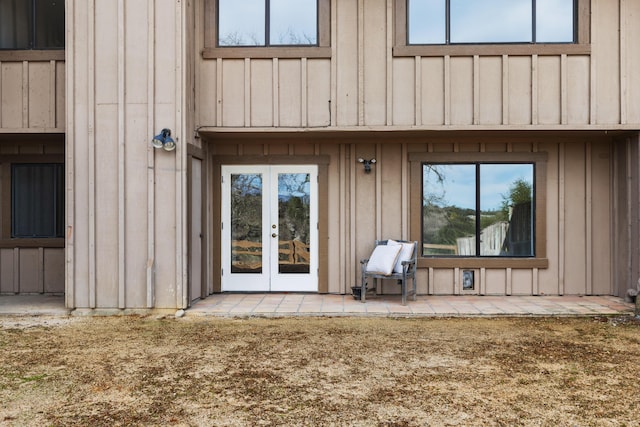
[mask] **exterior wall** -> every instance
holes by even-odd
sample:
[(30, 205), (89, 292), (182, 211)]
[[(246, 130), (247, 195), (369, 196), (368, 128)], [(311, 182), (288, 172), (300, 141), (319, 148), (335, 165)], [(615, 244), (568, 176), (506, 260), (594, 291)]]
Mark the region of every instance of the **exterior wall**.
[(65, 70), (64, 51), (44, 51), (32, 52), (10, 51), (0, 52), (0, 133), (60, 133), (65, 131)]
[[(601, 131), (636, 132), (640, 127), (640, 51), (633, 47), (640, 28), (640, 3), (630, 0), (581, 2), (587, 21), (581, 28), (587, 44), (565, 48), (561, 45), (536, 51), (536, 46), (501, 50), (500, 46), (471, 47), (414, 54), (397, 47), (396, 0), (335, 0), (331, 2), (331, 57), (235, 57), (219, 49), (215, 58), (208, 56), (197, 59), (196, 124), (211, 153), (250, 154), (297, 153), (301, 143), (309, 144), (316, 153), (331, 154), (329, 193), (329, 292), (347, 293), (358, 280), (358, 260), (369, 255), (374, 238), (415, 238), (410, 205), (412, 198), (409, 157), (412, 152), (464, 152), (460, 158), (482, 152), (548, 152), (548, 171), (546, 179), (546, 267), (477, 267), (478, 294), (622, 294), (613, 278), (619, 265), (612, 260), (615, 245), (628, 243), (629, 233), (614, 239), (613, 210), (621, 194), (613, 192), (614, 140)], [(418, 274), (419, 293), (461, 293), (461, 267), (423, 267)], [(355, 160), (359, 157), (378, 159), (373, 173), (365, 176)], [(381, 283), (379, 291), (396, 292), (394, 283)], [(206, 20), (199, 20), (196, 33), (207, 35)], [(219, 209), (219, 203), (211, 202), (209, 209)], [(202, 0), (197, 15), (206, 11)], [(198, 50), (203, 49), (203, 41), (197, 41)], [(628, 168), (638, 169), (633, 161)]]
[[(191, 1), (156, 0), (144, 1), (68, 0), (66, 4), (67, 22), (67, 126), (67, 249), (66, 254), (67, 306), (78, 308), (168, 308), (185, 307), (187, 298), (186, 199), (186, 173), (187, 147), (193, 136), (191, 97), (193, 79), (188, 77), (193, 59), (193, 49), (188, 46), (193, 19)], [(163, 128), (170, 128), (178, 146), (175, 151), (154, 150), (149, 141)]]

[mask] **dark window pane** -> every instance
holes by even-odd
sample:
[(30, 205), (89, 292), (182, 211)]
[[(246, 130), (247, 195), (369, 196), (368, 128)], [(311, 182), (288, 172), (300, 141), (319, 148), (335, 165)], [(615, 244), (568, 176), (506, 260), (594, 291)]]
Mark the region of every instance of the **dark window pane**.
[(423, 255), (449, 255), (472, 256), (476, 254), (475, 248), (476, 214), (476, 165), (426, 164), (423, 167)]
[(481, 164), (480, 169), (480, 201), (481, 233), (480, 256), (533, 256), (533, 181), (534, 169), (532, 164)]
[(513, 42), (532, 42), (532, 0), (485, 0), (481, 1), (473, 0), (451, 0), (450, 37), (452, 43), (490, 43)]
[(446, 0), (409, 0), (408, 5), (408, 44), (442, 44), (446, 43)]
[(317, 45), (317, 0), (270, 0), (270, 45)]
[(0, 49), (30, 49), (30, 37), (32, 30), (32, 5), (31, 1), (17, 0), (0, 0)]
[(62, 164), (13, 164), (12, 169), (12, 238), (24, 238), (63, 237), (64, 219), (64, 169)]
[(65, 44), (65, 31), (64, 0), (36, 0), (35, 34), (34, 49), (64, 48)]

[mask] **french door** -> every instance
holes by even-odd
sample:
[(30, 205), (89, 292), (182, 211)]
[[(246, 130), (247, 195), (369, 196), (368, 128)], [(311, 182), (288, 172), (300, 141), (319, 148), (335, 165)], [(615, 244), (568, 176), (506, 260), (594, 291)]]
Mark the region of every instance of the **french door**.
[(291, 165), (287, 166), (259, 165), (247, 166), (222, 166), (222, 237), (221, 241), (222, 269), (222, 291), (254, 291), (258, 292), (281, 291), (316, 292), (318, 288), (318, 246), (317, 165)]

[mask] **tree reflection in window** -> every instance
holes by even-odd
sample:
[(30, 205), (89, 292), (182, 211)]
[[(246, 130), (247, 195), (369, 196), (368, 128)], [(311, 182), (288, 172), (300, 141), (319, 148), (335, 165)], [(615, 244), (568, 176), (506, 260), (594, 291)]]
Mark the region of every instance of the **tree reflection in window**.
[(530, 163), (517, 164), (477, 163), (458, 164), (427, 163), (423, 165), (423, 256), (463, 256), (534, 257), (534, 165)]

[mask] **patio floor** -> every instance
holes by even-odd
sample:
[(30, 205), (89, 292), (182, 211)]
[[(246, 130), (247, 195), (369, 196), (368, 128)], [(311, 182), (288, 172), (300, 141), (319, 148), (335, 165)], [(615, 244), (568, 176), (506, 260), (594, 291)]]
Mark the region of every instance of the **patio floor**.
[[(366, 304), (356, 300), (350, 295), (287, 293), (225, 293), (211, 295), (207, 298), (198, 301), (185, 311), (185, 316), (253, 317), (318, 316), (379, 316), (383, 317), (490, 316), (564, 316), (633, 315), (634, 304), (625, 302), (622, 298), (608, 296), (438, 296), (428, 295), (418, 296), (416, 301), (408, 301), (407, 306), (402, 306), (400, 296), (377, 296), (367, 297)], [(144, 313), (144, 310), (88, 310), (75, 311), (64, 308), (64, 296), (30, 295), (1, 295), (0, 300), (0, 316), (61, 316), (76, 315)]]
[(380, 296), (368, 297), (365, 304), (349, 295), (278, 293), (224, 293), (211, 295), (207, 298), (196, 302), (190, 309), (186, 310), (187, 315), (240, 317), (255, 316), (271, 317), (290, 316), (384, 316), (389, 317), (406, 316), (564, 316), (615, 315), (633, 315), (634, 304), (625, 302), (622, 298), (607, 296), (436, 296), (430, 295), (418, 296), (416, 301), (408, 301), (407, 306), (402, 306), (400, 296)]

